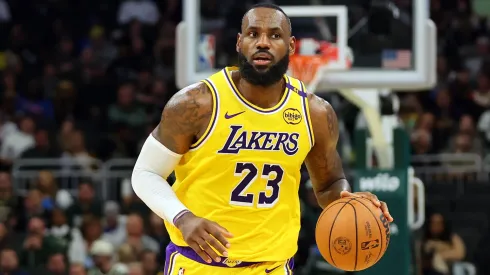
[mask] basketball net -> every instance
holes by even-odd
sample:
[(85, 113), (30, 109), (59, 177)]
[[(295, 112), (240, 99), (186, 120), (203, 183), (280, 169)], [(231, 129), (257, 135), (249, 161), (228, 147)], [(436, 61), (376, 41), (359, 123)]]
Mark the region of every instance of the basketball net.
[[(297, 41), (296, 48), (296, 53), (290, 57), (289, 74), (305, 83), (309, 92), (315, 93), (322, 76), (325, 72), (334, 68), (334, 63), (339, 60), (339, 49), (335, 44), (322, 41), (320, 42), (313, 39), (302, 39)], [(352, 61), (352, 51), (348, 49), (348, 56), (346, 57), (347, 61), (347, 68), (341, 68), (343, 69), (347, 69), (351, 67)]]

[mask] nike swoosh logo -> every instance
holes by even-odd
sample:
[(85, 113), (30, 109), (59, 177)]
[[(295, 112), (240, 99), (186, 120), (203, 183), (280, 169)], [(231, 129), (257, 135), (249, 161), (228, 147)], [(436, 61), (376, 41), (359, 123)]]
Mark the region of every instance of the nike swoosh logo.
[(267, 269), (266, 268), (265, 273), (269, 274), (270, 273), (279, 267), (281, 266), (277, 266), (271, 269)]
[(225, 117), (225, 119), (230, 119), (239, 115), (245, 112), (246, 111), (241, 111), (243, 112), (235, 113), (237, 114), (228, 115), (228, 112), (226, 112)]

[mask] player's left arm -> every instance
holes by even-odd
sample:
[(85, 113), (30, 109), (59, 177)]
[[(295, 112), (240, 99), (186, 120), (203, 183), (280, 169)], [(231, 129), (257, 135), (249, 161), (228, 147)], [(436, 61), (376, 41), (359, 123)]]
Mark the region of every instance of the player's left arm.
[(364, 192), (351, 193), (351, 187), (346, 179), (342, 165), (342, 161), (337, 151), (337, 144), (339, 137), (339, 130), (337, 117), (331, 105), (324, 100), (312, 94), (308, 94), (309, 108), (315, 143), (307, 156), (305, 161), (317, 200), (320, 206), (324, 208), (334, 201), (340, 198), (356, 196), (370, 199), (376, 206), (380, 207), (383, 212), (389, 221), (394, 220), (389, 213), (386, 203), (380, 202), (374, 193)]

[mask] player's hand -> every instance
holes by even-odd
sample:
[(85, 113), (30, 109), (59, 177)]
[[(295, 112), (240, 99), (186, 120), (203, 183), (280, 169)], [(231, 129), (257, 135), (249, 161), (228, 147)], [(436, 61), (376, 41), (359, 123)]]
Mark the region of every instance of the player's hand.
[(221, 226), (214, 222), (197, 216), (190, 212), (189, 212), (178, 218), (175, 224), (182, 234), (185, 241), (203, 260), (209, 263), (213, 260), (218, 262), (222, 261), (220, 257), (213, 249), (213, 248), (225, 257), (229, 257), (226, 248), (230, 248), (230, 244), (226, 238), (232, 238), (233, 236), (230, 232)]
[(379, 207), (389, 222), (393, 222), (393, 218), (390, 214), (386, 203), (379, 200), (376, 195), (369, 192), (357, 192), (353, 193), (346, 191), (342, 191), (340, 195), (341, 195), (341, 198), (355, 197), (359, 197), (367, 199), (373, 202), (373, 204), (377, 207)]

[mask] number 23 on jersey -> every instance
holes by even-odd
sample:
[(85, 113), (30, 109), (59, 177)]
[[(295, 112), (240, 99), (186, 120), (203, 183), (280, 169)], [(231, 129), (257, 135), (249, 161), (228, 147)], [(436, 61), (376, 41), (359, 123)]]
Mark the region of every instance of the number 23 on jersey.
[[(238, 162), (235, 167), (234, 173), (236, 177), (240, 178), (239, 183), (234, 188), (231, 194), (230, 203), (232, 205), (254, 207), (256, 202), (257, 208), (271, 208), (276, 204), (279, 198), (280, 188), (284, 174), (284, 170), (280, 165), (274, 164), (265, 164), (261, 167), (257, 167), (256, 164), (249, 162)], [(256, 183), (259, 176), (263, 179), (267, 180), (264, 190), (257, 193), (251, 193), (248, 191), (249, 187)]]

